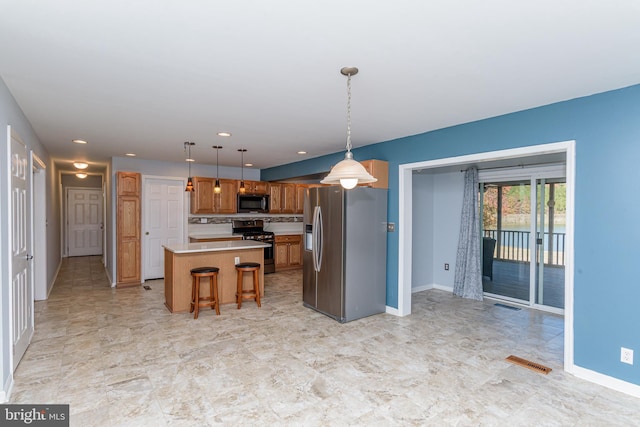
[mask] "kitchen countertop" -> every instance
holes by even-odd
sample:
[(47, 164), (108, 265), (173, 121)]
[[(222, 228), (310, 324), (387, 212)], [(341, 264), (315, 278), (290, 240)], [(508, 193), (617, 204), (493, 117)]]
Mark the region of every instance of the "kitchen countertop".
[(200, 243), (194, 243), (170, 245), (162, 245), (165, 249), (176, 254), (209, 252), (234, 250), (255, 249), (268, 247), (271, 245), (251, 240), (232, 240), (228, 241), (224, 241)]

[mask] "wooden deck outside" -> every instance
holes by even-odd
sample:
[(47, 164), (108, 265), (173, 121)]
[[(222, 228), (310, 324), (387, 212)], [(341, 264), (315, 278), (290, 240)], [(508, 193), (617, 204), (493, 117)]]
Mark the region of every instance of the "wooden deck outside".
[[(529, 283), (530, 263), (511, 261), (493, 260), (493, 281), (487, 277), (483, 277), (483, 288), (484, 292), (510, 297), (529, 302)], [(544, 281), (543, 304), (549, 306), (564, 309), (564, 266), (555, 266), (545, 265), (544, 272)]]

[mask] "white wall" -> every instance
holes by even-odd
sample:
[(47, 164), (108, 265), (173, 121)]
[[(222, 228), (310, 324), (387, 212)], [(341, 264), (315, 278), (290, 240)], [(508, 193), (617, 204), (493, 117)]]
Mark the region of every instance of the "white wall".
[[(458, 172), (413, 174), (413, 205), (412, 268), (412, 291), (418, 291), (435, 287), (448, 289), (453, 287), (460, 219), (464, 182), (462, 173)], [(449, 271), (444, 269), (444, 263), (449, 264)]]

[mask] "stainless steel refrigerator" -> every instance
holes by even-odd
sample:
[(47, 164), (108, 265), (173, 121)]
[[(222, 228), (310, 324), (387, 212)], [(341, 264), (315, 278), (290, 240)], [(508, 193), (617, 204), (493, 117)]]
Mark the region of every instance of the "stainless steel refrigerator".
[(304, 213), (303, 285), (303, 304), (341, 322), (345, 322), (384, 312), (386, 308), (386, 255), (387, 233), (387, 189), (362, 187), (346, 190), (339, 186), (308, 188), (305, 198)]

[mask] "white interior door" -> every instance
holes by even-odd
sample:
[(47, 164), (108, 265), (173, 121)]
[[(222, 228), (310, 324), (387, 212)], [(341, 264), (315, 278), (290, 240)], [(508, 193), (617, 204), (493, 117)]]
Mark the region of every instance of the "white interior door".
[(12, 328), (13, 350), (13, 370), (17, 367), (29, 344), (34, 333), (33, 304), (33, 286), (32, 286), (30, 261), (33, 257), (31, 250), (31, 213), (29, 203), (29, 184), (30, 170), (26, 147), (14, 133), (10, 131), (11, 145), (11, 218), (12, 229), (11, 234), (12, 268), (11, 272), (12, 282)]
[(164, 277), (164, 252), (163, 245), (182, 244), (184, 240), (185, 219), (184, 214), (184, 184), (182, 179), (178, 180), (154, 178), (145, 178), (143, 191), (144, 195), (143, 211), (144, 217), (144, 268), (143, 272), (145, 280), (160, 278)]
[(81, 188), (73, 189), (69, 188), (67, 194), (68, 256), (78, 256), (101, 255), (102, 251), (103, 222), (102, 215), (103, 210), (102, 193), (102, 189)]

